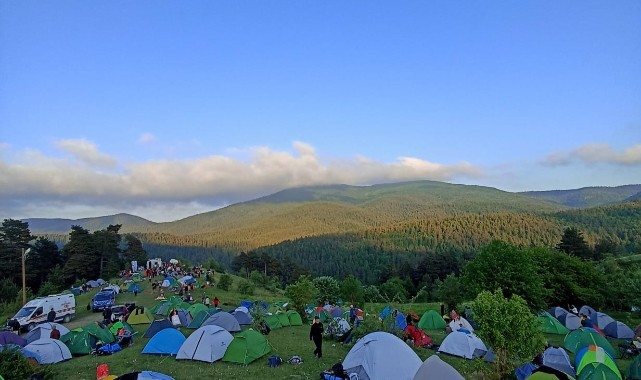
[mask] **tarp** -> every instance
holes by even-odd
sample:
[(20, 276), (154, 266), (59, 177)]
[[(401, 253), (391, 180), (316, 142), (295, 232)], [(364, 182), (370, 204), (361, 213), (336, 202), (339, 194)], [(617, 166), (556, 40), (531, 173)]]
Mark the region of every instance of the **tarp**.
[(539, 329), (541, 332), (560, 335), (566, 335), (570, 330), (563, 325), (555, 318), (550, 314), (546, 312), (542, 312), (537, 316), (536, 321), (539, 325)]
[(227, 312), (223, 312), (221, 311), (211, 316), (206, 320), (205, 320), (201, 326), (216, 325), (221, 327), (230, 332), (236, 332), (241, 331), (240, 325), (234, 316)]
[[(21, 337), (20, 336), (9, 331), (0, 331), (0, 345), (14, 344), (23, 347), (27, 345), (27, 340)], [(48, 335), (47, 338), (49, 337)]]
[(439, 314), (439, 313), (433, 310), (427, 310), (422, 316), (418, 323), (418, 327), (422, 329), (435, 330), (445, 329), (447, 325), (445, 321)]
[(180, 348), (186, 339), (182, 333), (176, 329), (167, 328), (158, 332), (151, 338), (142, 351), (143, 354), (175, 355), (177, 354)]
[(487, 353), (488, 349), (479, 337), (472, 333), (468, 333), (456, 331), (447, 335), (439, 347), (438, 352), (441, 352), (468, 359), (482, 357)]
[(386, 332), (373, 332), (358, 340), (346, 356), (343, 362), (343, 367), (348, 374), (356, 373), (359, 380), (386, 380), (388, 379), (409, 380), (413, 379), (422, 363), (417, 354), (404, 342), (394, 335)]
[(270, 352), (271, 348), (266, 338), (260, 333), (254, 330), (250, 329), (237, 334), (229, 345), (222, 359), (225, 362), (231, 362), (245, 365), (250, 363), (259, 358), (264, 356)]
[(180, 348), (177, 354), (176, 359), (194, 360), (207, 362), (211, 363), (220, 359), (223, 357), (228, 347), (234, 338), (231, 334), (220, 326), (209, 325), (201, 327), (192, 333), (185, 341)]
[(45, 339), (40, 339), (29, 344), (24, 347), (25, 350), (30, 351), (36, 354), (40, 357), (39, 364), (52, 364), (71, 359), (72, 357), (70, 350), (64, 343), (59, 340), (44, 338)]
[(602, 336), (594, 330), (584, 328), (580, 328), (569, 333), (564, 340), (564, 347), (569, 351), (573, 353), (577, 353), (583, 348), (592, 345), (599, 346), (606, 350), (612, 357), (617, 357), (617, 352), (607, 340), (607, 339)]
[(154, 320), (148, 328), (144, 334), (143, 337), (147, 338), (151, 338), (159, 332), (165, 329), (175, 329), (175, 326), (167, 319), (162, 319)]
[(618, 321), (613, 321), (606, 326), (603, 330), (606, 336), (611, 337), (617, 339), (631, 339), (635, 337), (635, 333), (632, 329), (622, 322)]
[(290, 325), (295, 326), (302, 326), (302, 319), (300, 315), (297, 311), (293, 310), (288, 310), (287, 313), (290, 323)]
[(433, 355), (426, 359), (422, 364), (414, 376), (413, 380), (464, 380), (464, 377), (453, 367), (441, 359), (437, 355)]
[(64, 336), (66, 334), (70, 331), (68, 328), (58, 323), (52, 322), (47, 322), (40, 324), (33, 330), (27, 333), (24, 337), (28, 344), (40, 339), (45, 338), (49, 338), (53, 325), (60, 332), (60, 336)]

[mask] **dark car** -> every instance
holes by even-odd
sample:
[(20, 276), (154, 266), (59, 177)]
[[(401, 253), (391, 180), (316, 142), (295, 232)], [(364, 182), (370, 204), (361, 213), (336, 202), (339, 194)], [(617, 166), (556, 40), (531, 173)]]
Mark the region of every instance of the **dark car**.
[(111, 311), (112, 311), (111, 317), (113, 321), (119, 320), (120, 318), (124, 316), (126, 317), (128, 315), (129, 311), (126, 305), (115, 305), (111, 307)]

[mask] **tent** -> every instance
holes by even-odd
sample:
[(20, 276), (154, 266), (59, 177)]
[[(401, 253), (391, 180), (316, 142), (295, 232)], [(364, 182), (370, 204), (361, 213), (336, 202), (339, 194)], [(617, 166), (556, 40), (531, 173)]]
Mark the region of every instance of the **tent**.
[(329, 311), (330, 314), (333, 318), (340, 317), (345, 313), (345, 310), (338, 306), (331, 308)]
[(453, 367), (441, 359), (436, 355), (432, 355), (423, 362), (414, 376), (413, 380), (440, 380), (444, 379), (451, 380), (464, 380), (464, 377)]
[(131, 283), (127, 289), (127, 292), (129, 292), (133, 293), (134, 291), (138, 293), (142, 292), (143, 289), (142, 286), (137, 283)]
[(135, 331), (132, 326), (131, 326), (126, 322), (119, 321), (115, 323), (110, 327), (109, 328), (110, 332), (115, 336), (117, 336), (118, 331), (121, 327), (131, 334), (135, 332)]
[(202, 361), (212, 363), (222, 358), (233, 339), (231, 334), (220, 326), (209, 325), (201, 327), (192, 333), (185, 341), (180, 348), (176, 356), (178, 360), (182, 359)]
[(631, 339), (635, 337), (635, 333), (632, 329), (622, 322), (618, 321), (613, 321), (606, 326), (603, 330), (606, 336), (611, 337), (617, 339)]
[(92, 350), (94, 350), (99, 342), (106, 344), (115, 342), (116, 340), (115, 336), (106, 328), (101, 328), (97, 323), (92, 323), (83, 327), (74, 329), (63, 335), (60, 339), (69, 349), (70, 353), (74, 355), (84, 355), (91, 354)]
[(545, 333), (561, 335), (566, 335), (570, 330), (563, 325), (555, 318), (547, 312), (542, 312), (537, 316), (536, 321), (539, 325), (539, 330)]
[(541, 366), (536, 368), (530, 376), (526, 377), (527, 380), (557, 380), (561, 379), (574, 380), (575, 378), (562, 372), (550, 367), (545, 366)]
[[(21, 337), (20, 336), (9, 331), (0, 331), (0, 346), (3, 345), (14, 344), (20, 347), (24, 347), (28, 344), (27, 340)], [(49, 338), (48, 334), (46, 337)]]
[(152, 371), (143, 371), (139, 372), (133, 372), (122, 375), (113, 380), (175, 380), (175, 379), (167, 375), (160, 373)]
[(101, 286), (107, 283), (106, 282), (104, 279), (99, 278), (96, 280), (96, 284), (97, 282), (99, 286)]
[(264, 356), (270, 352), (271, 348), (265, 336), (255, 330), (249, 329), (237, 334), (229, 345), (222, 359), (225, 362), (230, 362), (247, 365), (257, 359)]
[(24, 337), (28, 344), (40, 339), (45, 338), (49, 338), (53, 325), (59, 331), (61, 336), (63, 336), (71, 331), (66, 327), (60, 324), (53, 322), (46, 322), (41, 324), (40, 324), (34, 329), (27, 333)]
[(549, 314), (550, 314), (556, 318), (558, 319), (561, 315), (568, 314), (569, 314), (569, 311), (561, 307), (554, 307), (549, 310)]
[(86, 285), (92, 288), (96, 288), (101, 286), (100, 285), (97, 281), (93, 280), (91, 280), (86, 282)]
[(168, 319), (164, 318), (162, 319), (154, 320), (144, 333), (143, 337), (147, 338), (151, 338), (152, 337), (159, 332), (165, 329), (175, 329), (175, 327)]
[(378, 314), (378, 318), (383, 319), (385, 319), (389, 314), (393, 312), (394, 309), (389, 306), (385, 306), (385, 308)]
[(201, 326), (216, 325), (221, 327), (230, 332), (236, 332), (241, 331), (240, 325), (234, 316), (227, 312), (220, 312), (211, 316), (206, 320), (205, 320)]
[(289, 318), (285, 312), (278, 312), (277, 314), (276, 312), (276, 317), (279, 319), (280, 323), (283, 327), (287, 327), (290, 326)]
[(265, 321), (272, 331), (283, 327), (277, 315), (273, 314), (269, 315), (269, 314), (263, 316), (264, 321)]
[(110, 284), (110, 285), (102, 289), (103, 291), (106, 290), (112, 290), (115, 292), (113, 293), (119, 294), (121, 290), (119, 285), (114, 284)]
[(144, 347), (141, 353), (144, 354), (172, 355), (176, 355), (186, 339), (182, 333), (176, 329), (169, 328), (165, 328), (154, 335)]
[(195, 315), (191, 314), (193, 317), (192, 321), (188, 324), (187, 328), (192, 329), (198, 329), (203, 323), (206, 320), (210, 317), (218, 312), (218, 310), (212, 309), (208, 309), (200, 311)]
[(606, 350), (611, 357), (616, 357), (617, 353), (608, 340), (592, 329), (580, 328), (569, 333), (564, 340), (564, 347), (569, 351), (573, 353), (577, 353), (584, 347), (592, 345), (599, 346)]
[(192, 318), (188, 310), (184, 309), (178, 309), (177, 311), (180, 321), (181, 326), (187, 327), (191, 322)]
[(557, 318), (561, 324), (570, 330), (575, 330), (580, 328), (581, 326), (581, 319), (577, 316), (571, 313), (567, 313), (559, 316)]
[(641, 355), (637, 355), (632, 362), (629, 367), (626, 374), (626, 379), (631, 380), (641, 380)]
[(406, 318), (404, 314), (400, 312), (397, 312), (396, 318), (394, 320), (390, 325), (390, 329), (395, 330), (404, 330), (407, 326)]
[(413, 379), (422, 363), (417, 354), (404, 342), (399, 338), (392, 334), (385, 332), (373, 332), (358, 340), (346, 356), (343, 362), (343, 367), (348, 374), (356, 373), (359, 380)]
[(621, 376), (618, 369), (616, 364), (610, 355), (601, 347), (592, 345), (587, 347), (582, 348), (576, 355), (575, 360), (576, 372), (580, 375), (583, 370), (589, 365), (594, 363), (598, 363), (603, 364), (608, 367), (614, 372)]
[(176, 279), (172, 277), (167, 277), (162, 281), (161, 286), (164, 287), (169, 287), (173, 286), (176, 281)]
[(147, 313), (147, 312), (138, 308), (135, 309), (135, 310), (130, 313), (127, 317), (127, 323), (131, 325), (144, 324), (148, 324), (152, 322), (154, 320)]
[(575, 376), (575, 369), (572, 365), (569, 357), (567, 353), (564, 349), (556, 347), (548, 347), (543, 353), (543, 365), (557, 370), (571, 376)]
[(185, 276), (177, 280), (182, 284), (186, 284), (188, 285), (196, 282), (196, 281), (193, 276)]
[(479, 337), (472, 333), (468, 333), (456, 331), (447, 335), (439, 347), (438, 352), (441, 352), (468, 359), (482, 357), (487, 353), (488, 349)]
[(622, 378), (620, 373), (618, 370), (615, 372), (609, 367), (604, 364), (600, 363), (590, 363), (582, 369), (581, 373), (577, 377), (578, 380), (592, 380), (596, 379), (603, 380), (621, 380)]
[(38, 355), (40, 359), (39, 364), (52, 364), (71, 359), (72, 357), (70, 350), (62, 341), (48, 338), (44, 338), (33, 342), (25, 346), (24, 349), (32, 352)]
[(458, 331), (458, 330), (462, 329), (466, 330), (470, 332), (474, 332), (474, 329), (468, 321), (463, 317), (458, 317), (457, 319), (453, 320), (449, 323), (449, 327), (454, 331)]
[(418, 327), (423, 329), (434, 330), (438, 330), (445, 329), (447, 325), (445, 321), (439, 314), (439, 313), (433, 310), (427, 310), (422, 316), (418, 323)]
[(314, 317), (318, 316), (321, 322), (324, 323), (328, 320), (331, 320), (332, 318), (328, 311), (323, 309), (320, 310), (320, 311), (314, 314)]
[(252, 321), (250, 315), (241, 311), (235, 310), (230, 313), (230, 314), (234, 316), (238, 322), (239, 325), (251, 325)]
[(300, 315), (297, 311), (293, 310), (290, 310), (286, 312), (290, 322), (290, 325), (295, 326), (302, 326), (302, 319)]
[(597, 311), (593, 308), (587, 305), (583, 305), (579, 310), (579, 315), (584, 315), (590, 317), (591, 317), (592, 314), (596, 314)]
[(609, 324), (613, 322), (616, 322), (613, 318), (606, 314), (601, 312), (592, 313), (592, 314), (590, 318), (593, 324), (599, 328), (601, 330), (605, 329), (605, 327)]
[(197, 314), (201, 311), (205, 311), (209, 309), (208, 307), (201, 303), (195, 303), (187, 308), (187, 309), (192, 317), (193, 318), (195, 318)]

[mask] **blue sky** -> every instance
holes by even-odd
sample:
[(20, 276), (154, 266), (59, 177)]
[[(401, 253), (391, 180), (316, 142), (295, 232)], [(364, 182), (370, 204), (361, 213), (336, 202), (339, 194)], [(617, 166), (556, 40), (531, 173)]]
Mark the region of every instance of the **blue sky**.
[(295, 1), (26, 1), (0, 2), (0, 216), (4, 218), (49, 217), (77, 218), (127, 212), (158, 221), (173, 220), (295, 186), (335, 183), (359, 185), (425, 179), (490, 186), (509, 191), (546, 190), (641, 183), (641, 3), (637, 1), (497, 2), (457, 1), (327, 1), (317, 2)]

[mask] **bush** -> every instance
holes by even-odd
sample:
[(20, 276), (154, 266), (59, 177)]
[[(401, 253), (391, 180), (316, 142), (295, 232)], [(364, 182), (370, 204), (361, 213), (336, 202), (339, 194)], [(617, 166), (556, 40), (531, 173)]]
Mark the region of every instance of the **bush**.
[(218, 285), (218, 288), (227, 291), (232, 287), (233, 281), (232, 277), (228, 274), (222, 274), (220, 278)]
[(7, 278), (3, 278), (5, 279), (0, 280), (0, 303), (9, 302), (13, 302), (16, 298), (16, 296), (20, 291), (22, 289), (11, 280)]
[(42, 367), (37, 364), (33, 364), (22, 355), (18, 349), (6, 349), (0, 352), (0, 375), (4, 376), (4, 380), (22, 380), (31, 378), (34, 375), (38, 375), (45, 379), (55, 379), (55, 374), (52, 366), (46, 366)]
[[(253, 295), (255, 291), (255, 287), (254, 283), (251, 282), (243, 279), (242, 281), (241, 279), (237, 285), (237, 291), (243, 295)], [(220, 288), (220, 283), (219, 286)]]

